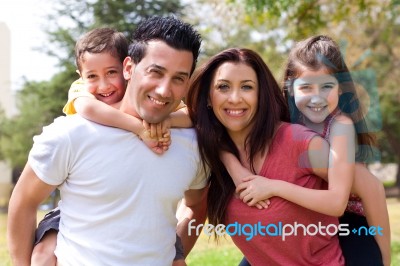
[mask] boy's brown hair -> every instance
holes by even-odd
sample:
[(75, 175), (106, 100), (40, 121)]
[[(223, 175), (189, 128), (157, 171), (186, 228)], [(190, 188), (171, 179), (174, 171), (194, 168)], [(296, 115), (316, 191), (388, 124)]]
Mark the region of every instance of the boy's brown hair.
[(87, 52), (92, 53), (96, 53), (109, 52), (113, 56), (120, 59), (121, 64), (125, 58), (128, 54), (128, 42), (124, 35), (114, 29), (110, 28), (97, 28), (90, 31), (83, 35), (77, 42), (75, 48), (75, 58), (77, 67), (80, 72), (81, 70), (81, 66), (84, 59), (84, 53)]

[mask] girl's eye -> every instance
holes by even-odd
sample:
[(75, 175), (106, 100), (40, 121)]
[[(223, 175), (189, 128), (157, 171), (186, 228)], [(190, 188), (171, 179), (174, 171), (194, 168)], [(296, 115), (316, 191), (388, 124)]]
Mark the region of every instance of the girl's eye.
[(300, 85), (302, 86), (298, 86), (297, 89), (302, 91), (306, 91), (311, 89), (311, 86), (307, 85)]
[(331, 85), (325, 85), (321, 88), (326, 89), (331, 89), (335, 86)]
[(91, 74), (87, 76), (87, 79), (92, 79), (96, 78), (96, 75), (95, 74)]

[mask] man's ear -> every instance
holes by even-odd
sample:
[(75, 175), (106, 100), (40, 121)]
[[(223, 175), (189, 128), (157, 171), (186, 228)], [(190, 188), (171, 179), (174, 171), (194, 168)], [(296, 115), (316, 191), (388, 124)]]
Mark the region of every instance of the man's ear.
[(134, 68), (134, 63), (131, 57), (129, 57), (129, 56), (125, 58), (123, 62), (123, 73), (124, 79), (128, 81), (129, 80), (131, 79), (132, 71)]

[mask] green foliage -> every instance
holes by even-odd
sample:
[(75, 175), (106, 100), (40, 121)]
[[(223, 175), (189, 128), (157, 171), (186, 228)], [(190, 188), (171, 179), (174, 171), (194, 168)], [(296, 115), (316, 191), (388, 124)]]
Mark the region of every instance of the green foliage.
[(17, 95), (17, 103), (19, 110), (19, 115), (7, 119), (4, 114), (0, 112), (0, 159), (6, 159), (14, 167), (23, 167), (26, 162), (27, 156), (33, 142), (32, 137), (41, 132), (43, 126), (52, 122), (55, 117), (62, 115), (62, 108), (67, 99), (67, 93), (70, 85), (78, 76), (75, 71), (74, 47), (77, 39), (84, 33), (96, 27), (105, 26), (113, 27), (129, 36), (141, 19), (157, 14), (162, 16), (174, 14), (180, 16), (183, 8), (179, 0), (164, 1), (160, 0), (101, 0), (93, 1), (66, 0), (49, 2), (52, 6), (52, 12), (48, 17), (46, 26), (49, 42), (42, 50), (52, 56), (58, 58), (61, 72), (51, 77), (49, 81), (35, 82), (26, 81), (22, 88)]

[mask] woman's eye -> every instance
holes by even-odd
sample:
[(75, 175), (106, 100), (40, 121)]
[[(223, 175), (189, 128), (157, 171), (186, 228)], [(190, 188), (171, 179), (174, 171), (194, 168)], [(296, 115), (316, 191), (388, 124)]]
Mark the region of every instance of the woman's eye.
[(253, 87), (249, 85), (245, 85), (241, 87), (243, 88), (241, 89), (247, 90), (251, 90)]
[(216, 87), (220, 90), (225, 90), (229, 89), (229, 86), (226, 84), (220, 84)]

